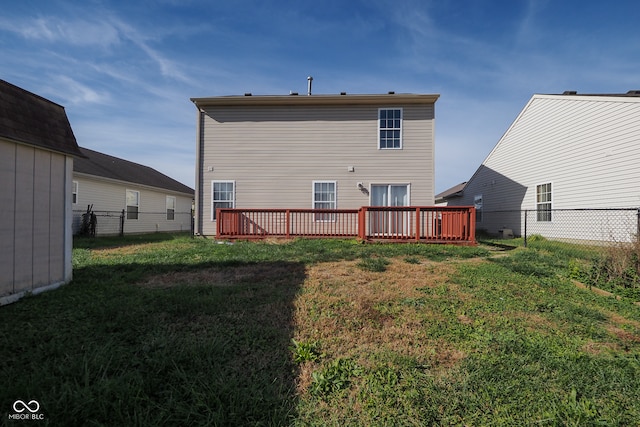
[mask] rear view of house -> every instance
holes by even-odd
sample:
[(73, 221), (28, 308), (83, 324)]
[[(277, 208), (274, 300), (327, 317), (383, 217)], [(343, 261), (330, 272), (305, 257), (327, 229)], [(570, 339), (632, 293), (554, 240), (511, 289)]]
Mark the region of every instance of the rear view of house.
[[(434, 205), (434, 107), (439, 95), (417, 94), (349, 95), (343, 93), (338, 95), (228, 96), (191, 99), (197, 107), (197, 166), (195, 203), (196, 211), (195, 223), (196, 233), (213, 236), (216, 232), (216, 208), (355, 209), (364, 206), (387, 206)], [(332, 217), (315, 216), (314, 221), (331, 221)]]
[(63, 107), (39, 96), (0, 80), (0, 201), (0, 278), (0, 305), (14, 301), (29, 292), (35, 293), (54, 288), (72, 280), (72, 252), (71, 211), (73, 156), (82, 156)]

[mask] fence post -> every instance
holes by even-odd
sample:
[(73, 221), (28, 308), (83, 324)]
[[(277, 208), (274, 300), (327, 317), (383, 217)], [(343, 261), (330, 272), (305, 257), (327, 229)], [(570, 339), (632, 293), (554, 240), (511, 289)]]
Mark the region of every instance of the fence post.
[(125, 212), (124, 208), (121, 212), (120, 221), (120, 226), (119, 235), (122, 237), (124, 234), (124, 224), (125, 216)]
[(524, 246), (526, 249), (527, 245), (527, 222), (528, 212), (525, 208), (524, 213)]
[(194, 210), (191, 210), (190, 214), (190, 237), (193, 238), (194, 238), (195, 234), (195, 223)]

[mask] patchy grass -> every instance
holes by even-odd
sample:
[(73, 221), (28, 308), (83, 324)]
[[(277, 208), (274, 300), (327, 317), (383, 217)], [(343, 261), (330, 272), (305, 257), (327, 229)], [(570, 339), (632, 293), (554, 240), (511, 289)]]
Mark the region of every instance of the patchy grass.
[(537, 425), (636, 425), (640, 417), (640, 312), (629, 300), (604, 297), (572, 285), (572, 267), (588, 257), (577, 247), (568, 255), (547, 246), (514, 249), (406, 244), (402, 245), (362, 244), (353, 241), (307, 240), (225, 244), (182, 236), (156, 235), (132, 240), (96, 239), (76, 242), (73, 283), (55, 291), (28, 298), (0, 309), (0, 417), (7, 424), (14, 400), (38, 400), (47, 424), (100, 425)]

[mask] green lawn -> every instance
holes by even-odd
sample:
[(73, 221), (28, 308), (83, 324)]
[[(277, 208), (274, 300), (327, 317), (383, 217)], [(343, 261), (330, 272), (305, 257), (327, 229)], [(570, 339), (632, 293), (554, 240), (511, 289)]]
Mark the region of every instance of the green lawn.
[(15, 400), (38, 400), (44, 419), (38, 425), (174, 426), (179, 425), (271, 426), (450, 425), (473, 426), (640, 426), (640, 307), (630, 299), (607, 297), (575, 286), (576, 266), (586, 266), (594, 257), (590, 249), (535, 241), (527, 247), (364, 244), (353, 241), (310, 240), (227, 244), (175, 235), (156, 234), (145, 236), (75, 241), (73, 282), (53, 292), (28, 297), (0, 309), (0, 425), (27, 425), (26, 421), (9, 419)]

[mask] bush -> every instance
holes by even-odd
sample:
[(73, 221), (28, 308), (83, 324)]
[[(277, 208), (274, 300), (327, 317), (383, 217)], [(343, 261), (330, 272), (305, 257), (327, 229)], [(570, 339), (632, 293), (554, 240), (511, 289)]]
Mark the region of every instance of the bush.
[(636, 239), (633, 243), (617, 243), (607, 248), (601, 257), (595, 259), (587, 276), (588, 284), (594, 286), (605, 289), (612, 290), (614, 293), (640, 301), (640, 240)]

